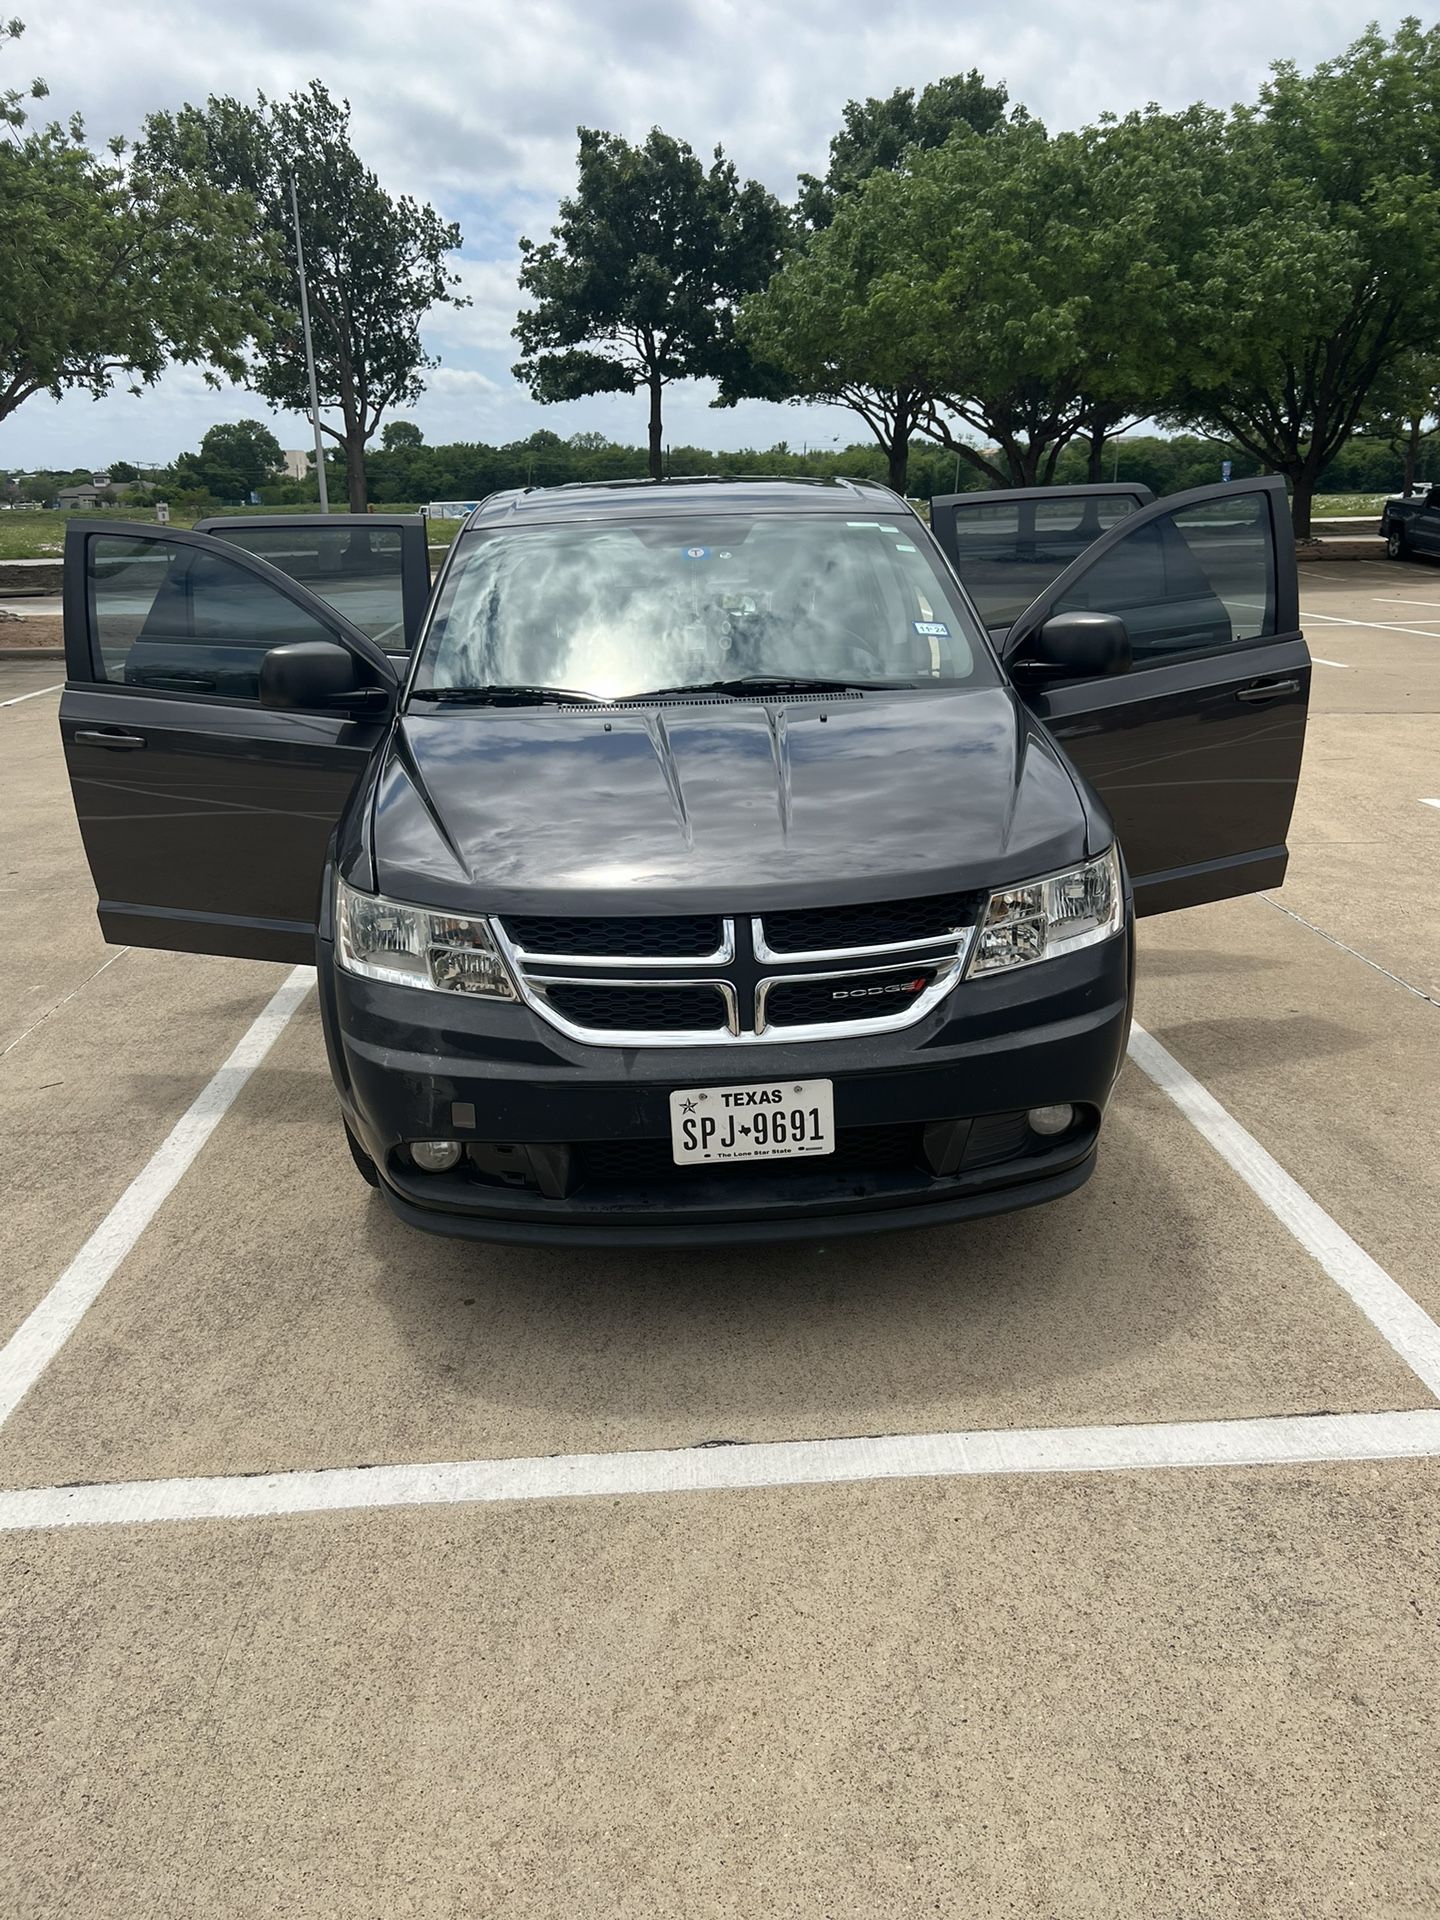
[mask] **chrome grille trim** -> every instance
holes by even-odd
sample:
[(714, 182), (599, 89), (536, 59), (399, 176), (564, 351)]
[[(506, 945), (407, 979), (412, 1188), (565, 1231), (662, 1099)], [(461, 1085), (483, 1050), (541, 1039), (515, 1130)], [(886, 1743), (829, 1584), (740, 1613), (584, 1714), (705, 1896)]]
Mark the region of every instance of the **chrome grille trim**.
[[(517, 976), (517, 984), (529, 1004), (559, 1030), (584, 1043), (623, 1046), (652, 1046), (716, 1044), (728, 1043), (740, 1037), (738, 998), (733, 984), (729, 980), (700, 977), (676, 979), (600, 977), (575, 975), (559, 976), (534, 974)], [(601, 1028), (580, 1025), (561, 1013), (549, 999), (548, 988), (576, 986), (610, 989), (638, 988), (648, 991), (706, 988), (716, 991), (725, 1006), (726, 1024), (712, 1029), (682, 1029), (672, 1030)]]
[(953, 928), (919, 939), (888, 941), (879, 944), (827, 949), (792, 950), (771, 948), (765, 937), (763, 917), (752, 917), (751, 934), (756, 959), (763, 962), (814, 963), (866, 958), (888, 954), (904, 957), (918, 954), (924, 951), (938, 952), (942, 957), (954, 950), (955, 940), (972, 932), (971, 928)]
[[(507, 952), (516, 962), (524, 965), (598, 968), (665, 969), (676, 970), (729, 964), (735, 957), (735, 919), (723, 918), (721, 945), (711, 952), (693, 956), (607, 956), (579, 953), (566, 954), (530, 950), (507, 940)], [(604, 984), (621, 984), (615, 980)]]
[(951, 990), (963, 971), (973, 930), (965, 929), (960, 936), (958, 949), (952, 945), (948, 954), (924, 963), (938, 968), (935, 977), (922, 993), (907, 1001), (896, 1013), (855, 1020), (770, 1026), (765, 1015), (771, 990), (780, 986), (828, 981), (843, 982), (897, 972), (897, 964), (768, 976), (760, 981), (756, 997), (756, 1037), (765, 1040), (811, 1040), (901, 1030), (917, 1023)]
[[(838, 1039), (900, 1031), (917, 1023), (933, 1010), (962, 977), (977, 930), (971, 925), (931, 939), (815, 956), (832, 960), (890, 955), (888, 963), (763, 975), (756, 984), (753, 1007), (742, 1010), (735, 982), (699, 971), (705, 961), (621, 961), (612, 956), (557, 955), (547, 959), (518, 950), (497, 915), (489, 923), (523, 1003), (555, 1029), (583, 1045), (629, 1048), (743, 1047)], [(583, 1026), (566, 1017), (548, 999), (548, 989), (563, 986), (642, 989), (708, 987), (722, 995), (728, 1024), (712, 1029), (640, 1030)], [(765, 1019), (766, 1002), (771, 988), (782, 984), (859, 978), (893, 972), (911, 962), (936, 969), (935, 977), (925, 991), (893, 1015), (798, 1025), (770, 1026)], [(804, 955), (762, 956), (757, 945), (756, 960), (762, 965), (806, 960)], [(734, 919), (724, 919), (726, 960), (734, 960)], [(573, 969), (563, 973), (529, 971), (532, 965)], [(626, 965), (633, 969), (629, 976), (608, 970)], [(655, 970), (659, 965), (671, 970), (662, 977)]]

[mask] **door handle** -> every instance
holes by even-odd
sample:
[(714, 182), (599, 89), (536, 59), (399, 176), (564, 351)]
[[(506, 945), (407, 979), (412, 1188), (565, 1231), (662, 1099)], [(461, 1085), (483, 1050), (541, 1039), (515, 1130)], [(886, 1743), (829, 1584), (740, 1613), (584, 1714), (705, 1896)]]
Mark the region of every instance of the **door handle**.
[(117, 730), (77, 730), (74, 736), (75, 742), (99, 746), (113, 750), (130, 751), (144, 748), (147, 744), (144, 736)]
[(1258, 704), (1300, 692), (1300, 684), (1297, 678), (1256, 684), (1240, 689), (1235, 696), (1241, 702)]

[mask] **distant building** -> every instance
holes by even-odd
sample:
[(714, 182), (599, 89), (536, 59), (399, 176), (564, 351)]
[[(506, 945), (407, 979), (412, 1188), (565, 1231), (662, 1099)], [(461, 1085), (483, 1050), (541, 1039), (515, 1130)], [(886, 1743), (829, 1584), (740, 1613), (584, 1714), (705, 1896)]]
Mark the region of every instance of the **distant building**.
[(293, 481), (304, 481), (309, 477), (312, 470), (314, 457), (313, 450), (299, 449), (301, 450), (285, 450), (283, 457), (286, 477)]
[(111, 505), (148, 496), (156, 490), (153, 481), (113, 482), (105, 475), (86, 483), (59, 490), (56, 503), (61, 510), (83, 510)]

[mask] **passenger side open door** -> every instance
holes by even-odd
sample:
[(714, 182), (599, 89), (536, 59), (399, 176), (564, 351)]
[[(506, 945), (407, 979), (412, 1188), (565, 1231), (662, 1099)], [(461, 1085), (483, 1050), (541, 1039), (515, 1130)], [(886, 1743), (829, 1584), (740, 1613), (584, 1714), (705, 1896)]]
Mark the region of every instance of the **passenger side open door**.
[(931, 500), (931, 529), (992, 634), (1001, 633), (1088, 547), (1117, 524), (1154, 500), (1149, 489), (1138, 483), (1096, 484), (968, 492), (939, 496)]
[[(65, 532), (64, 611), (67, 678), (60, 705), (61, 734), (77, 817), (97, 892), (102, 930), (111, 943), (292, 961), (312, 959), (326, 849), (342, 810), (388, 726), (398, 693), (399, 670), (383, 650), (324, 601), (266, 562), (218, 538), (109, 520), (71, 523)], [(300, 684), (293, 670), (297, 643), (303, 665), (318, 662), (330, 681), (301, 704), (277, 704)], [(272, 672), (276, 662), (292, 668), (287, 688)]]
[(294, 514), (221, 516), (197, 522), (195, 532), (219, 537), (268, 562), (330, 605), (393, 656), (409, 653), (423, 622), (429, 597), (428, 522), (419, 513), (406, 515)]
[(1019, 692), (1103, 800), (1112, 817), (1134, 884), (1137, 913), (1159, 912), (1280, 885), (1287, 865), (1286, 837), (1300, 773), (1310, 684), (1310, 657), (1300, 629), (1293, 534), (1283, 480), (1272, 478), (1204, 488), (1165, 498), (1128, 516), (1083, 553), (1017, 618), (1002, 641), (1003, 660)]

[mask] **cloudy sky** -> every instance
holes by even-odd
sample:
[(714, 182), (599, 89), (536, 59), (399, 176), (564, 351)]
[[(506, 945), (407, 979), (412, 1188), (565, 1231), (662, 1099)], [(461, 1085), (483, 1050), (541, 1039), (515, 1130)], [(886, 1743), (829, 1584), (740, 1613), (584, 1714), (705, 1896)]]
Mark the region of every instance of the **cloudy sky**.
[[(741, 169), (788, 198), (799, 170), (820, 171), (844, 102), (977, 66), (1053, 127), (1080, 126), (1107, 109), (1251, 98), (1272, 61), (1287, 57), (1307, 66), (1342, 49), (1373, 17), (1389, 28), (1410, 8), (1359, 0), (1136, 0), (1120, 8), (1067, 0), (1027, 9), (1010, 0), (640, 0), (427, 0), (423, 7), (367, 0), (254, 0), (232, 7), (159, 0), (14, 0), (28, 31), (5, 57), (5, 85), (43, 74), (56, 113), (82, 112), (92, 139), (137, 132), (145, 112), (222, 92), (283, 94), (317, 76), (352, 103), (355, 145), (388, 188), (428, 199), (463, 228), (460, 267), (472, 307), (440, 311), (425, 337), (442, 362), (414, 416), (431, 441), (518, 439), (540, 426), (643, 440), (645, 401), (616, 395), (540, 409), (511, 379), (517, 234), (543, 238), (573, 177), (576, 127), (588, 123), (638, 140), (655, 123), (706, 153), (719, 141)], [(32, 399), (0, 429), (0, 467), (100, 465), (112, 459), (169, 460), (219, 418), (266, 417), (263, 402), (237, 388), (214, 394), (194, 371), (178, 369), (141, 397)], [(862, 438), (859, 422), (840, 410), (761, 405), (712, 412), (703, 386), (672, 389), (666, 411), (671, 442), (733, 447)], [(305, 445), (307, 425), (291, 415), (273, 423), (284, 446)]]

